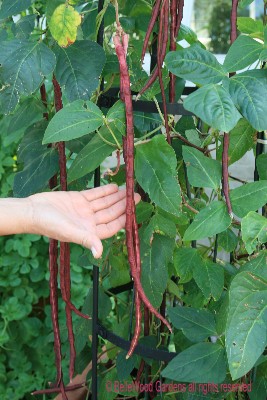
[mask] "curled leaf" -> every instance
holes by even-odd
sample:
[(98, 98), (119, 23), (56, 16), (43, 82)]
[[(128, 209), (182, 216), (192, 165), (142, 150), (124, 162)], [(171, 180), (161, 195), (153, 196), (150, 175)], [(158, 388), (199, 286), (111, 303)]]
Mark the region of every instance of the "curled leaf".
[(50, 30), (52, 35), (61, 47), (67, 47), (75, 42), (77, 37), (77, 31), (78, 27), (81, 23), (81, 17), (79, 13), (71, 6), (63, 4), (56, 8), (51, 18), (50, 23)]

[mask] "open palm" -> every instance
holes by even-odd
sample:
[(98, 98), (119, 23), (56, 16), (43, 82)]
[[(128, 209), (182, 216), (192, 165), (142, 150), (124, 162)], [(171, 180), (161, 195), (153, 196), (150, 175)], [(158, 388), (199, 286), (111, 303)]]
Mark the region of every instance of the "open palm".
[[(101, 257), (103, 249), (101, 240), (111, 237), (124, 227), (126, 218), (125, 212), (126, 204), (126, 193), (125, 189), (119, 190), (117, 185), (111, 184), (102, 187), (78, 192), (54, 192), (37, 194), (29, 197), (32, 207), (32, 226), (31, 233), (41, 234), (64, 242), (72, 242), (80, 244), (91, 249), (96, 258)], [(135, 199), (136, 203), (140, 201), (140, 196), (135, 193)]]

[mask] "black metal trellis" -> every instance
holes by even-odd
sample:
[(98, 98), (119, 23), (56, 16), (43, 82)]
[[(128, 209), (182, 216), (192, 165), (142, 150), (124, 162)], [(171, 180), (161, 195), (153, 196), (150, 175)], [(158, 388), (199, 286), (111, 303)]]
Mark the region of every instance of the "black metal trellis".
[[(101, 324), (98, 318), (99, 302), (98, 296), (99, 288), (99, 270), (98, 266), (93, 266), (93, 303), (92, 326), (92, 371), (91, 400), (98, 400), (98, 379), (97, 375), (98, 353), (98, 340), (99, 336), (122, 349), (128, 351), (130, 347), (130, 340), (127, 341), (108, 330)], [(157, 361), (168, 362), (172, 360), (178, 353), (155, 349), (138, 343), (134, 353), (146, 358), (150, 358)], [(98, 103), (99, 107), (108, 109), (112, 107), (119, 98), (119, 88), (113, 88), (100, 96)], [(150, 101), (139, 101), (133, 101), (133, 107), (134, 111), (139, 111), (147, 113), (157, 113), (158, 111), (154, 102)], [(169, 114), (183, 116), (193, 116), (193, 114), (184, 109), (183, 104), (173, 103), (167, 103), (167, 111)], [(258, 140), (256, 153), (256, 157), (267, 151), (267, 140), (266, 133), (263, 132), (258, 134)], [(109, 289), (109, 292), (113, 294), (119, 294), (133, 289), (133, 282), (118, 287)], [(156, 39), (152, 46), (151, 71), (155, 65), (157, 58)], [(98, 34), (97, 42), (103, 47), (104, 35), (104, 21), (103, 19)], [(94, 187), (100, 186), (100, 167), (95, 172)], [(187, 176), (186, 166), (184, 165), (188, 199), (192, 198), (191, 197), (190, 185)], [(213, 261), (216, 263), (218, 247), (218, 236), (216, 234), (213, 257)], [(187, 87), (182, 94), (188, 95), (198, 88)], [(99, 0), (98, 7), (98, 13), (104, 8), (104, 0)], [(259, 179), (256, 165), (255, 167), (255, 181)], [(192, 241), (192, 247), (196, 247), (196, 241)], [(162, 103), (159, 102), (159, 108), (163, 111)], [(131, 325), (130, 323), (129, 333), (129, 339), (131, 335)], [(103, 80), (101, 83), (101, 91), (103, 91)], [(132, 92), (133, 96), (137, 95), (137, 92)]]

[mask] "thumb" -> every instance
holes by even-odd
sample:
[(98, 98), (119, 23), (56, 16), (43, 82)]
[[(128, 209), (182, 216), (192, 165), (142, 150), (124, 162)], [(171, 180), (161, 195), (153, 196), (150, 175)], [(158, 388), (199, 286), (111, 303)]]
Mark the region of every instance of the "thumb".
[(87, 248), (91, 250), (94, 257), (95, 258), (99, 258), (102, 256), (103, 250), (103, 246), (101, 240), (95, 235), (86, 236), (82, 242), (82, 245)]

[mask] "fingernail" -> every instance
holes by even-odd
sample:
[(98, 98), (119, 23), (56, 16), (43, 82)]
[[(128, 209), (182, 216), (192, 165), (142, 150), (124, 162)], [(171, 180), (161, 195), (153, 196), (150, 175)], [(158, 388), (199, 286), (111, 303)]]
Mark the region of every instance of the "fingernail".
[(96, 258), (97, 254), (97, 251), (94, 246), (93, 248), (92, 246), (91, 250), (94, 257)]

